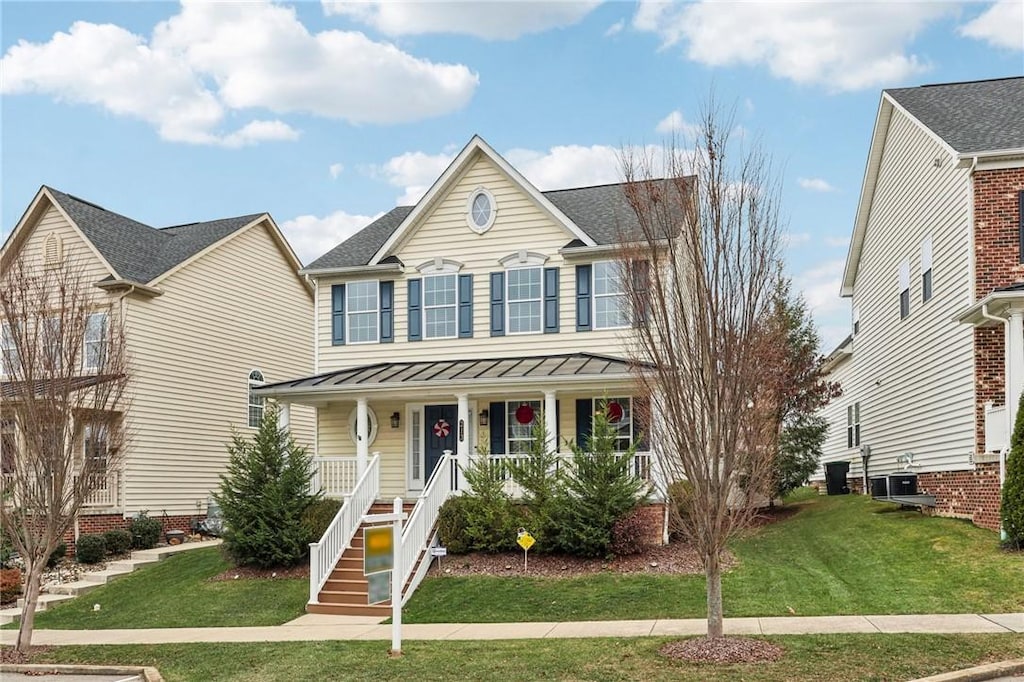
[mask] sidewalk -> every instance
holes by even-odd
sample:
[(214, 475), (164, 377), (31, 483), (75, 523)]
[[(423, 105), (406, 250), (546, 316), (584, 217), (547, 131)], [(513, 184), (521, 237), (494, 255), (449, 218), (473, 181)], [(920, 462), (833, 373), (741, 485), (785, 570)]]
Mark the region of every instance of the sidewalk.
[[(43, 645), (149, 644), (172, 643), (355, 640), (391, 640), (391, 626), (376, 624), (372, 619), (308, 614), (281, 626), (249, 627), (89, 630), (35, 630), (32, 644)], [(1024, 613), (979, 615), (975, 614), (734, 618), (725, 619), (725, 634), (752, 635), (876, 633), (1024, 633)], [(665, 619), (660, 620), (512, 623), (463, 624), (407, 624), (402, 627), (403, 640), (464, 640), (674, 636), (703, 635), (706, 631), (706, 621), (702, 619)], [(14, 643), (17, 631), (0, 631), (0, 644)]]

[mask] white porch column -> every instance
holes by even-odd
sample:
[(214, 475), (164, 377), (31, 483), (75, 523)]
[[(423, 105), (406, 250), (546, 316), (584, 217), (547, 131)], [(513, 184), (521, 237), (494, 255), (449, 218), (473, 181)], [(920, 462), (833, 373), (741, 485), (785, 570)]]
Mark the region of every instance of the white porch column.
[(660, 402), (653, 394), (649, 401), (650, 410), (648, 430), (646, 437), (651, 453), (651, 482), (659, 496), (667, 501), (668, 479), (668, 463), (663, 458), (663, 443), (661, 438), (657, 437), (663, 430), (663, 416), (660, 406)]
[(557, 452), (558, 448), (557, 437), (558, 430), (556, 392), (552, 390), (544, 391), (544, 411), (546, 435), (546, 447), (549, 452)]
[(368, 408), (368, 399), (360, 396), (357, 400), (357, 422), (356, 427), (357, 441), (356, 445), (357, 467), (357, 478), (362, 476), (368, 465), (368, 447), (369, 431)]
[[(470, 447), (469, 442), (470, 427), (469, 422), (469, 404), (468, 393), (456, 394), (457, 402), (456, 447), (456, 456), (460, 472), (464, 472), (469, 466)], [(460, 488), (469, 490), (464, 478), (460, 473)]]
[(1008, 317), (1009, 323), (1006, 329), (1007, 336), (1005, 346), (1005, 365), (1006, 379), (1005, 384), (1007, 413), (1009, 422), (1007, 434), (1012, 434), (1016, 419), (1018, 404), (1021, 394), (1024, 389), (1024, 310), (1010, 310)]
[(279, 413), (278, 417), (279, 421), (279, 428), (286, 432), (290, 431), (290, 402), (279, 402)]

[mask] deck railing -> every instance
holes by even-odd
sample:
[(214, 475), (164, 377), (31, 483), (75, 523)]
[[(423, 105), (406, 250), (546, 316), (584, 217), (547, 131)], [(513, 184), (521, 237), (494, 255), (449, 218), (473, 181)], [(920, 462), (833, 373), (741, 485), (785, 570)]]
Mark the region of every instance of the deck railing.
[[(526, 460), (530, 456), (525, 454), (518, 454), (514, 455), (490, 455), (491, 460), (501, 464), (504, 483), (504, 491), (514, 499), (520, 498), (523, 492), (520, 485), (512, 477), (512, 464)], [(634, 476), (649, 483), (654, 483), (653, 477), (652, 456), (651, 452), (636, 452), (633, 457), (631, 464), (631, 471)], [(572, 459), (572, 453), (558, 453), (558, 458), (555, 463), (556, 471), (568, 466)]]
[(120, 499), (119, 492), (120, 477), (118, 472), (93, 474), (92, 490), (83, 503), (83, 507), (91, 508), (102, 507), (118, 507)]
[(345, 495), (343, 504), (320, 540), (310, 544), (310, 603), (317, 603), (319, 593), (344, 551), (350, 546), (351, 542), (362, 522), (363, 518), (379, 495), (380, 453), (374, 453), (365, 471), (353, 487), (350, 494)]
[[(403, 530), (400, 558), (402, 571), (403, 603), (411, 596), (425, 575), (430, 563), (430, 557), (422, 555), (427, 551), (433, 539), (433, 532), (441, 506), (459, 486), (459, 473), (456, 455), (447, 450), (438, 463), (427, 485), (417, 500), (414, 509)], [(423, 556), (417, 568), (417, 561)]]
[(354, 457), (313, 457), (314, 474), (310, 486), (312, 492), (322, 491), (326, 497), (340, 499), (351, 493), (354, 489), (358, 480), (358, 460)]

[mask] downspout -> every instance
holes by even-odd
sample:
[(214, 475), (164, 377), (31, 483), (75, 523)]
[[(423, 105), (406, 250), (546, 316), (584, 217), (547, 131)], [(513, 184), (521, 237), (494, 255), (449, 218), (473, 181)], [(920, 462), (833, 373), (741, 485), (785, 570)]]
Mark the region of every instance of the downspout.
[[(1001, 322), (1004, 327), (1004, 348), (1005, 362), (1009, 362), (1009, 350), (1010, 320), (990, 314), (987, 303), (982, 305), (981, 314), (983, 318), (993, 321)], [(1004, 367), (1004, 381), (1006, 385), (1003, 392), (1007, 395), (1004, 399), (1007, 424), (1007, 443), (1012, 435), (1013, 429), (1013, 417), (1009, 397), (1009, 377)], [(1005, 483), (1006, 469), (1006, 461), (1009, 445), (1002, 447), (999, 453), (999, 489), (1001, 495)], [(1004, 542), (1007, 538), (1007, 534), (1000, 521), (1000, 537)], [(975, 156), (975, 164), (977, 160)]]

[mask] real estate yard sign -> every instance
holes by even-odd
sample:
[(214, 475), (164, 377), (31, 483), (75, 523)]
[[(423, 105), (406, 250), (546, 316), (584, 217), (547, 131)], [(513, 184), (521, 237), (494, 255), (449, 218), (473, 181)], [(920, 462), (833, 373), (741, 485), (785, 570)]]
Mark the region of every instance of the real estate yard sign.
[(364, 573), (367, 577), (368, 585), (368, 604), (377, 604), (387, 601), (391, 596), (392, 571), (394, 566), (394, 535), (392, 525), (366, 528), (364, 532)]

